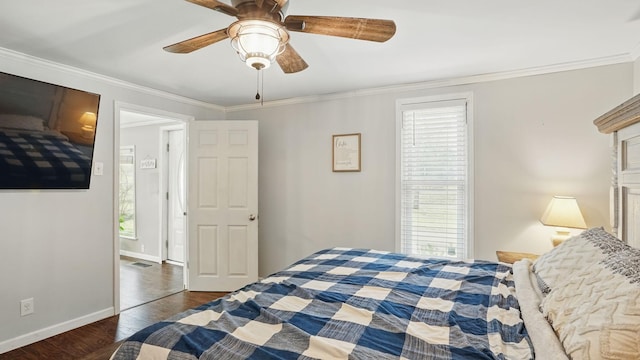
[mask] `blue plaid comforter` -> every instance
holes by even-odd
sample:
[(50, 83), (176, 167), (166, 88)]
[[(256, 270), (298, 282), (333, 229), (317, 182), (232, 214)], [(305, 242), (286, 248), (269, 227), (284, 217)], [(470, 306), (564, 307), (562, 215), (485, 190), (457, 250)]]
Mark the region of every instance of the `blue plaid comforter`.
[(482, 261), (423, 260), (400, 254), (369, 250), (335, 248), (318, 252), (267, 278), (217, 300), (178, 315), (167, 321), (157, 323), (135, 334), (122, 344), (111, 359), (466, 359), (533, 359), (533, 349), (521, 318), (510, 266)]
[(0, 130), (0, 187), (14, 189), (37, 188), (53, 189), (60, 188), (88, 188), (89, 184), (91, 167), (91, 159), (83, 153), (70, 142), (58, 136), (46, 133), (30, 132), (25, 133)]

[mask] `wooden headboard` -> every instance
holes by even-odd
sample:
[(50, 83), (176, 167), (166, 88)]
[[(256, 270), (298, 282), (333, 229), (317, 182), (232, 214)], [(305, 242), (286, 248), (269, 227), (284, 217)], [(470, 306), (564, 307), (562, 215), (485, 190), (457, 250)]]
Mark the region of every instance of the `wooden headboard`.
[(640, 93), (594, 120), (595, 124), (600, 132), (607, 134), (613, 134), (612, 160), (611, 211), (611, 224), (613, 232), (620, 238), (636, 248), (640, 248)]
[(608, 134), (630, 126), (640, 121), (640, 94), (639, 94), (621, 104), (594, 120), (594, 124), (597, 126), (599, 131), (603, 133)]

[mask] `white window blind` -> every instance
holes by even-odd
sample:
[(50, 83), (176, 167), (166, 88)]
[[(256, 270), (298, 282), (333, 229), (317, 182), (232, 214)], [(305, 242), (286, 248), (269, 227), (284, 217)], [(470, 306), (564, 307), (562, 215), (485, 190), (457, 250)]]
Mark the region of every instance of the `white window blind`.
[(468, 161), (467, 100), (433, 102), (400, 106), (400, 165), (399, 172), (400, 190), (399, 218), (400, 226), (400, 251), (409, 254), (427, 256), (455, 258), (468, 258), (469, 200)]

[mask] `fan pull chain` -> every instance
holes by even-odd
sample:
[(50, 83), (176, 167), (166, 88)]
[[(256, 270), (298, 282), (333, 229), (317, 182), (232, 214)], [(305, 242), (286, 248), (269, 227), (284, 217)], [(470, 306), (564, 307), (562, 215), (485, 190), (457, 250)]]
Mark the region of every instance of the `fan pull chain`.
[(263, 106), (264, 102), (264, 100), (262, 96), (261, 97), (261, 93), (264, 93), (264, 81), (263, 77), (264, 75), (262, 71), (260, 70), (256, 70), (258, 71), (257, 76), (257, 92), (255, 98), (256, 100), (260, 100), (261, 106)]
[(256, 88), (257, 86), (257, 92), (255, 98), (256, 100), (260, 100), (261, 99), (260, 90), (260, 70), (257, 70), (257, 83)]

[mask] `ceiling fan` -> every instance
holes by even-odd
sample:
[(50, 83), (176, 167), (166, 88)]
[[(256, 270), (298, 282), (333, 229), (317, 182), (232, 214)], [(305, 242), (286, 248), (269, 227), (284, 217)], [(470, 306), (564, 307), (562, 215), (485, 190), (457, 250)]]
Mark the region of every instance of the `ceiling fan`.
[(174, 53), (189, 53), (231, 37), (232, 46), (247, 65), (258, 70), (267, 68), (275, 60), (285, 73), (295, 73), (305, 69), (309, 66), (289, 43), (289, 31), (327, 35), (379, 42), (385, 42), (395, 34), (396, 28), (394, 21), (375, 19), (342, 17), (285, 15), (289, 0), (231, 0), (232, 6), (216, 0), (185, 0), (190, 2), (237, 18), (238, 20), (226, 28), (202, 35), (164, 47), (166, 51)]

